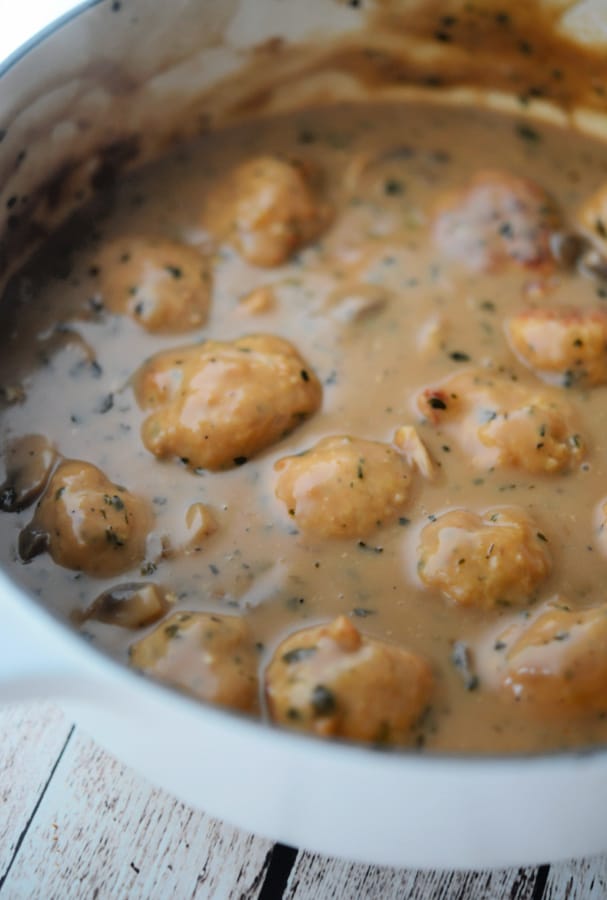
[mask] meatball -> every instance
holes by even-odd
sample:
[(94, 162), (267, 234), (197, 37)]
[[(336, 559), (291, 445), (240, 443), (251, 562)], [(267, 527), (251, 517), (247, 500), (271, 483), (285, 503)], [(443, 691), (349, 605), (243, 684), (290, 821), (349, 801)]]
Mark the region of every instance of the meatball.
[(378, 527), (397, 518), (407, 501), (411, 479), (410, 468), (403, 456), (386, 444), (344, 436), (325, 438), (303, 454), (281, 458), (274, 466), (278, 474), (275, 488), (277, 497), (283, 502), (301, 530), (316, 537), (335, 537), (356, 538), (366, 536)]
[(469, 370), (449, 377), (438, 385), (425, 390), (418, 396), (418, 407), (425, 418), (460, 445), (473, 464), (479, 467), (516, 467), (532, 474), (546, 473), (553, 474), (571, 469), (582, 461), (585, 451), (584, 441), (579, 431), (576, 413), (560, 391), (547, 388), (538, 389), (516, 383), (504, 376), (495, 376), (484, 370)]
[(233, 242), (248, 262), (261, 267), (279, 266), (295, 251), (318, 236), (329, 220), (328, 208), (319, 201), (313, 188), (309, 170), (302, 164), (270, 156), (259, 156), (240, 165), (233, 174), (226, 197), (222, 198), (220, 218), (226, 220), (219, 230), (228, 232), (228, 239)]
[(195, 248), (165, 238), (126, 236), (111, 241), (103, 248), (96, 261), (100, 276), (100, 289), (103, 303), (111, 312), (129, 315), (149, 332), (178, 333), (198, 328), (206, 324), (211, 298), (211, 275), (208, 263)]
[(456, 509), (439, 516), (422, 529), (418, 551), (418, 573), (425, 585), (440, 591), (457, 605), (489, 609), (499, 606), (526, 604), (533, 600), (536, 587), (549, 575), (551, 568), (551, 557), (545, 536), (523, 509), (511, 506), (487, 510), (482, 516), (463, 509)]
[(177, 456), (191, 466), (216, 470), (243, 464), (248, 458), (281, 438), (319, 408), (323, 391), (316, 376), (292, 344), (283, 339), (269, 335), (253, 335), (230, 342), (212, 341), (159, 353), (144, 363), (135, 377), (135, 392), (139, 406), (152, 411), (142, 425), (142, 438), (146, 447), (159, 458)]
[(266, 671), (265, 684), (270, 715), (275, 722), (326, 737), (338, 737), (357, 741), (395, 745), (411, 743), (413, 730), (429, 706), (434, 684), (431, 668), (423, 658), (402, 648), (377, 640), (365, 638), (346, 617), (340, 616), (330, 624), (301, 630), (289, 636), (277, 649)]
[(205, 701), (245, 712), (256, 712), (258, 708), (258, 664), (257, 651), (248, 626), (241, 618), (201, 612), (175, 612), (144, 637), (130, 646), (129, 655), (131, 665), (157, 679)]
[(145, 554), (146, 539), (152, 523), (151, 512), (146, 502), (123, 487), (110, 481), (102, 471), (92, 464), (77, 460), (68, 460), (61, 463), (55, 471), (36, 509), (33, 519), (21, 532), (19, 538), (19, 553), (24, 560), (29, 560), (39, 553), (47, 551), (58, 565), (100, 577), (113, 575), (126, 571), (143, 560)]
[(511, 318), (507, 324), (507, 334), (513, 349), (522, 362), (545, 380), (567, 387), (574, 385), (588, 387), (607, 383), (607, 314), (601, 311), (561, 313), (547, 310), (530, 310)]
[(549, 271), (555, 265), (550, 250), (550, 235), (559, 226), (559, 217), (549, 197), (536, 183), (506, 171), (496, 170), (484, 170), (475, 174), (466, 186), (447, 194), (440, 203), (434, 219), (434, 236), (437, 246), (444, 255), (476, 271), (496, 271), (511, 262), (523, 267)]
[(520, 702), (529, 703), (534, 712), (538, 709), (549, 715), (563, 711), (569, 714), (595, 712), (607, 713), (607, 604), (575, 610), (559, 597), (543, 605), (533, 619), (517, 622), (492, 639), (491, 660), (485, 662), (489, 682), (509, 696)]

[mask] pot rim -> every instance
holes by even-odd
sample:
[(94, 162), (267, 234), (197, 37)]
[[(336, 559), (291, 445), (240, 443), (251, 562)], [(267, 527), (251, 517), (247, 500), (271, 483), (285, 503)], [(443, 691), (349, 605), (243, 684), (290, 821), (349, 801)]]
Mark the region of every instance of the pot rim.
[(29, 38), (19, 45), (3, 59), (0, 58), (0, 80), (4, 77), (9, 71), (32, 51), (55, 33), (88, 10), (106, 1), (104, 0), (75, 0), (73, 7), (38, 30)]

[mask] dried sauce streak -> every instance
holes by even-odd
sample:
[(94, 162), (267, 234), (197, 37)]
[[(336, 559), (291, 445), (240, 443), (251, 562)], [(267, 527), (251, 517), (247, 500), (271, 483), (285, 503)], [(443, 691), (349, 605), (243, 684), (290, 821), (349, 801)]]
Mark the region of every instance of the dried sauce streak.
[[(201, 697), (216, 695), (190, 671), (211, 633), (189, 642), (165, 618), (134, 631), (85, 614), (104, 592), (143, 580), (171, 593), (171, 615), (208, 614), (243, 618), (247, 628), (247, 667), (255, 647), (260, 686), (273, 657), (288, 673), (316, 663), (312, 646), (288, 635), (351, 616), (364, 641), (392, 644), (430, 663), (434, 687), (416, 739), (427, 748), (502, 752), (578, 746), (607, 740), (607, 707), (558, 711), (545, 716), (533, 700), (551, 691), (502, 690), (499, 679), (519, 666), (521, 631), (557, 593), (565, 599), (571, 636), (593, 634), (575, 622), (575, 610), (602, 604), (607, 561), (602, 505), (607, 495), (607, 387), (575, 377), (547, 387), (535, 352), (513, 345), (508, 323), (524, 313), (596, 317), (606, 303), (607, 291), (597, 278), (579, 272), (574, 260), (550, 259), (552, 229), (563, 237), (575, 230), (577, 209), (607, 181), (604, 147), (588, 138), (482, 111), (413, 104), (310, 111), (210, 135), (121, 182), (103, 209), (95, 205), (9, 285), (0, 319), (0, 442), (10, 448), (24, 435), (42, 435), (62, 459), (86, 461), (149, 505), (151, 522), (143, 560), (117, 576), (62, 568), (44, 551), (25, 564), (18, 559), (19, 533), (33, 520), (37, 487), (18, 486), (32, 506), (6, 502), (0, 521), (0, 558), (17, 580), (68, 619), (81, 622), (87, 637), (123, 660), (152, 633), (171, 665), (171, 680)], [(209, 471), (187, 456), (157, 460), (143, 445), (139, 431), (146, 415), (133, 392), (133, 375), (151, 356), (171, 350), (174, 365), (159, 375), (158, 392), (180, 391), (178, 352), (205, 340), (228, 343), (256, 333), (288, 340), (305, 361), (291, 375), (299, 396), (318, 380), (323, 396), (265, 440), (240, 433), (226, 470)], [(527, 602), (493, 577), (491, 603), (457, 604), (448, 585), (425, 584), (417, 573), (421, 530), (453, 509), (482, 516), (501, 507), (518, 508), (533, 529), (534, 553), (550, 559)], [(110, 311), (135, 308), (138, 285), (112, 280), (127, 296), (104, 299), (106, 245), (138, 237), (185, 243), (199, 252), (209, 294), (203, 323), (177, 335), (161, 330), (145, 330), (134, 316)], [(252, 159), (271, 156), (295, 164), (313, 193), (284, 214), (276, 209), (278, 193), (241, 200), (237, 241), (225, 218), (215, 223), (216, 197), (230, 197), (232, 173)], [(467, 533), (459, 555), (457, 529), (440, 533), (448, 552), (440, 576), (478, 596), (477, 578), (526, 564), (500, 530), (500, 518)], [(376, 469), (366, 440), (403, 454), (407, 491), (385, 479), (375, 521), (367, 515)], [(325, 670), (306, 686), (327, 713), (351, 708), (339, 691), (347, 672), (332, 682)], [(296, 456), (298, 475), (297, 510), (275, 496), (279, 460)], [(347, 466), (312, 452), (322, 439), (342, 436), (361, 440)], [(279, 240), (281, 249), (256, 266), (242, 255), (242, 221), (257, 240)], [(346, 537), (315, 527), (328, 477), (331, 481), (331, 511)], [(213, 399), (198, 382), (196, 403), (216, 403), (213, 428), (239, 390), (234, 385)], [(162, 279), (163, 291), (182, 281), (169, 258), (140, 277)], [(552, 470), (542, 463), (553, 442), (566, 448), (569, 465)], [(458, 200), (469, 185), (486, 184), (490, 171), (491, 187), (479, 205)], [(563, 366), (577, 373), (589, 356), (567, 346), (564, 332)], [(451, 228), (457, 232), (453, 247), (474, 247), (475, 257), (440, 250)], [(523, 438), (525, 458), (537, 451), (539, 465), (514, 465)], [(235, 645), (225, 668), (240, 673), (241, 649)], [(502, 395), (507, 383), (516, 384), (515, 415)], [(554, 639), (564, 648), (576, 672), (576, 646)], [(116, 517), (111, 495), (95, 510)], [(448, 227), (436, 233), (441, 209), (449, 212)], [(472, 385), (467, 404), (452, 385)], [(347, 524), (365, 520), (364, 534), (352, 533)], [(167, 418), (163, 425), (177, 435), (182, 423)], [(269, 378), (264, 412), (266, 416), (275, 385)], [(74, 248), (68, 261), (61, 251), (68, 240)], [(180, 671), (179, 641), (188, 657)], [(382, 724), (376, 740), (391, 740)], [(61, 495), (65, 516), (76, 515)], [(248, 412), (242, 428), (256, 427)], [(499, 197), (496, 216), (486, 210)], [(585, 339), (579, 327), (571, 340)]]

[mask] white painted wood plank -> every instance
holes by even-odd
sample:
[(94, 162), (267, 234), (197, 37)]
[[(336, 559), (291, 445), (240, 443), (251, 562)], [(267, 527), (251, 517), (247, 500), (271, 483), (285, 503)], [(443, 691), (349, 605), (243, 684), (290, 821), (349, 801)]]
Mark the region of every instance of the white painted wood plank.
[(110, 757), (86, 737), (77, 731), (66, 749), (15, 860), (5, 884), (6, 896), (12, 900), (36, 898), (63, 900), (86, 897), (137, 900), (198, 897), (225, 900), (232, 897), (255, 898), (259, 892), (272, 845), (216, 821), (181, 804)]
[(298, 857), (290, 877), (284, 896), (285, 900), (316, 900), (328, 898), (355, 898), (359, 900), (423, 900), (448, 898), (452, 900), (503, 900), (506, 896), (510, 900), (532, 900), (537, 879), (537, 869), (510, 869), (471, 873), (423, 871), (367, 866), (301, 853)]
[(47, 782), (53, 767), (64, 745), (70, 730), (70, 723), (59, 709), (48, 703), (32, 703), (0, 708), (0, 818), (0, 884), (5, 874), (18, 842)]
[[(68, 745), (48, 786), (48, 780), (71, 727), (61, 711), (47, 703), (24, 705), (0, 709), (0, 772), (0, 874), (4, 872), (16, 845), (46, 786), (46, 791), (8, 875), (1, 895), (12, 900), (83, 898), (187, 898), (257, 898), (267, 869), (271, 844), (226, 826), (170, 798), (112, 759), (83, 735), (76, 733)], [(537, 869), (471, 873), (419, 872), (357, 865), (307, 853), (299, 853), (285, 891), (285, 900), (317, 900), (327, 898), (422, 900), (447, 897), (451, 900), (532, 900), (537, 877)], [(543, 900), (603, 900), (607, 895), (607, 856), (552, 866), (548, 873)]]
[(604, 900), (607, 896), (607, 855), (581, 860), (552, 866), (548, 875), (544, 900)]

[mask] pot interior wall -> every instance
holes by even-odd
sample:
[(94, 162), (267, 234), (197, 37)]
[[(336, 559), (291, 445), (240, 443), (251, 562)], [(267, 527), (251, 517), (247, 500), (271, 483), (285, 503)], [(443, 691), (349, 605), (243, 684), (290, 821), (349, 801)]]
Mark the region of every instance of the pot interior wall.
[(602, 130), (607, 100), (607, 9), (601, 0), (537, 0), (509, 6), (495, 0), (471, 4), (458, 0), (378, 0), (364, 3), (352, 0), (317, 0), (304, 4), (274, 0), (211, 2), (184, 0), (169, 4), (137, 0), (120, 3), (105, 1), (88, 4), (22, 55), (12, 58), (0, 73), (0, 286), (43, 239), (93, 194), (106, 189), (120, 172), (157, 156), (176, 143), (229, 121), (338, 100), (395, 99), (413, 88), (436, 98), (505, 106), (526, 115), (571, 116), (580, 127)]

